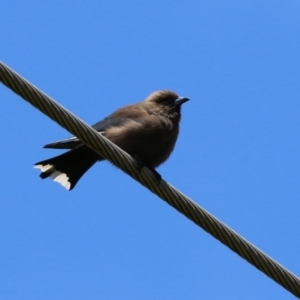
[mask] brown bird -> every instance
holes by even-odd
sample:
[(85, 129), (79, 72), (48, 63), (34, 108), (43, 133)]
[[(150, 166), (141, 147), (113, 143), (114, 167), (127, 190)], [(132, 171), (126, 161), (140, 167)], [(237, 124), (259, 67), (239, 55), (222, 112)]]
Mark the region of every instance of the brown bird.
[[(167, 90), (161, 90), (153, 93), (143, 101), (136, 104), (126, 106), (119, 109), (101, 121), (92, 126), (96, 130), (102, 134), (129, 154), (136, 158), (139, 162), (153, 170), (167, 160), (174, 148), (179, 131), (179, 124), (181, 117), (181, 105), (190, 99), (184, 97), (180, 97), (174, 92)], [(72, 137), (67, 139), (61, 140), (44, 146), (44, 148), (65, 149), (72, 149), (67, 152), (55, 157), (36, 163), (34, 167), (40, 169), (42, 173), (39, 175), (43, 179), (49, 177), (58, 182), (68, 190), (72, 190), (84, 173), (98, 161), (104, 160), (104, 158), (80, 141), (77, 137)]]

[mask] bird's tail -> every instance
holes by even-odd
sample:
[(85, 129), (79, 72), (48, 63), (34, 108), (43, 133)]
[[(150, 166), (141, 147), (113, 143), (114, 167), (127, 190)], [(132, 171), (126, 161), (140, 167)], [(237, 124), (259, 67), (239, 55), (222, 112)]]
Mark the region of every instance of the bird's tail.
[(86, 171), (90, 168), (99, 160), (103, 160), (104, 159), (91, 149), (84, 145), (78, 147), (62, 154), (58, 156), (36, 163), (34, 167), (40, 169), (41, 171), (40, 177), (43, 179), (50, 177), (55, 181), (59, 182), (63, 186), (68, 190), (72, 190), (76, 184)]

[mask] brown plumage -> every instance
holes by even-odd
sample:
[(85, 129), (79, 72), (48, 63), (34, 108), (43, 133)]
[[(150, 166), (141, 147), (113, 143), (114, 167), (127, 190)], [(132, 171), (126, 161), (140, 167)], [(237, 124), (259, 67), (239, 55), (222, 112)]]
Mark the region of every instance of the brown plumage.
[[(137, 158), (145, 165), (153, 169), (157, 167), (167, 160), (174, 148), (179, 131), (179, 124), (181, 117), (181, 104), (189, 100), (188, 98), (180, 97), (175, 93), (167, 90), (161, 90), (153, 93), (143, 101), (136, 104), (126, 106), (119, 109), (109, 116), (92, 126), (95, 129), (100, 132), (106, 137), (125, 151)], [(43, 178), (51, 177), (54, 181), (61, 183), (67, 190), (72, 190), (81, 177), (95, 162), (103, 160), (103, 158), (75, 137), (71, 138), (52, 143), (44, 146), (44, 148), (67, 149), (71, 150), (53, 158), (36, 163), (34, 168), (39, 168), (42, 172), (40, 176)]]

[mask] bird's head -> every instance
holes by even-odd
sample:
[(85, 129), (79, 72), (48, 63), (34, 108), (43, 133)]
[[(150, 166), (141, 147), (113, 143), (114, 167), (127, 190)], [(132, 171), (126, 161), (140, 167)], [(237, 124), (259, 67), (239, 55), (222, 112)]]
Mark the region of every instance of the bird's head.
[(145, 103), (151, 107), (151, 110), (155, 113), (164, 115), (170, 118), (175, 121), (180, 121), (181, 113), (180, 115), (181, 109), (181, 105), (186, 102), (190, 99), (185, 97), (180, 97), (175, 93), (171, 91), (167, 90), (160, 90), (155, 92), (154, 92), (147, 97), (145, 101)]

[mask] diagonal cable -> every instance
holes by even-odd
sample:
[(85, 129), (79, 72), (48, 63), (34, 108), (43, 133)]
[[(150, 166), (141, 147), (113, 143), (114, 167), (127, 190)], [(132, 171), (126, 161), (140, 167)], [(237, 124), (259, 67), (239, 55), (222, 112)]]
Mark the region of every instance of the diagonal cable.
[(179, 191), (163, 180), (158, 185), (156, 178), (148, 168), (144, 168), (138, 174), (135, 161), (131, 156), (118, 147), (81, 120), (23, 78), (0, 61), (0, 81), (13, 91), (42, 112), (81, 140), (92, 149), (111, 162), (169, 204), (232, 250), (293, 294), (300, 299), (300, 279), (246, 240), (205, 210)]

